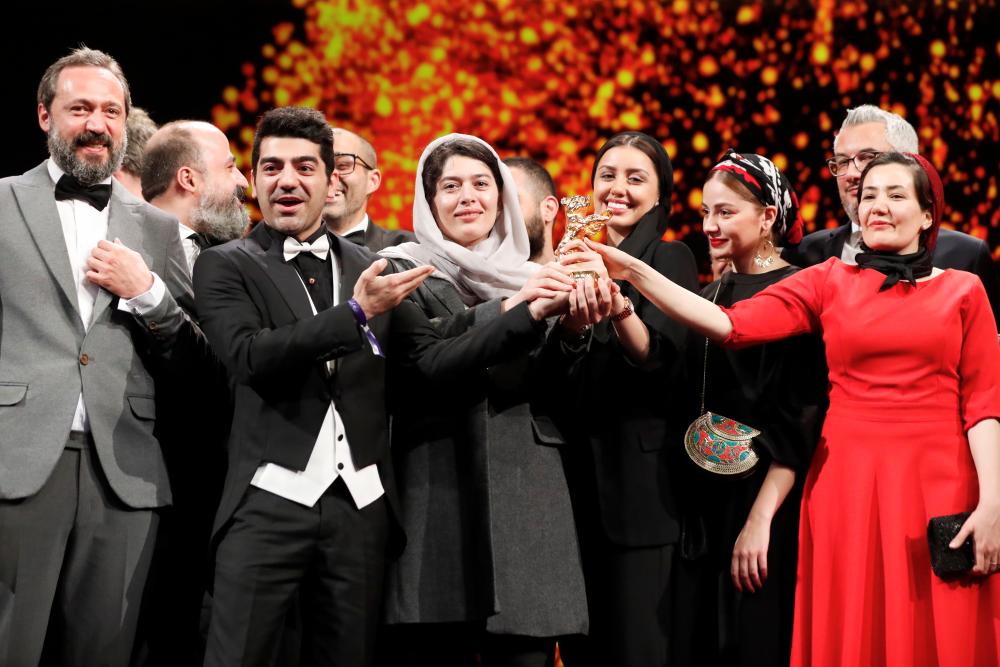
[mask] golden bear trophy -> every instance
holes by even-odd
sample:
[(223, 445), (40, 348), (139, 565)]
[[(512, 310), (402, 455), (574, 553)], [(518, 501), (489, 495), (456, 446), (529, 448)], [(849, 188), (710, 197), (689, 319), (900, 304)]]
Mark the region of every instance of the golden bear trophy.
[[(575, 252), (575, 250), (565, 250), (566, 246), (573, 241), (591, 237), (603, 230), (611, 216), (610, 212), (594, 212), (587, 215), (580, 213), (581, 209), (590, 209), (590, 198), (582, 195), (574, 195), (561, 198), (560, 202), (566, 210), (566, 223), (563, 237), (555, 251), (558, 256), (567, 252)], [(573, 271), (573, 279), (592, 278), (596, 283), (597, 277), (596, 271)]]

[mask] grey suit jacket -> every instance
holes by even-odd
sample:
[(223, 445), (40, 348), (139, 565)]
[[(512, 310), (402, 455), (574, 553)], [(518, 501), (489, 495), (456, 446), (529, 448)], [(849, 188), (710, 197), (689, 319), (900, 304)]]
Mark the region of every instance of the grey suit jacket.
[(108, 239), (117, 238), (142, 255), (148, 267), (165, 281), (168, 295), (143, 321), (117, 308), (117, 298), (102, 289), (97, 296), (92, 323), (86, 330), (80, 318), (76, 289), (54, 196), (54, 185), (44, 163), (23, 175), (0, 180), (0, 330), (0, 499), (18, 499), (34, 495), (49, 477), (67, 441), (81, 390), (98, 458), (111, 487), (123, 503), (136, 509), (169, 505), (170, 491), (162, 454), (153, 432), (155, 415), (153, 370), (162, 362), (179, 333), (193, 326), (175, 299), (191, 300), (191, 288), (175, 219), (136, 198), (114, 180), (109, 207)]

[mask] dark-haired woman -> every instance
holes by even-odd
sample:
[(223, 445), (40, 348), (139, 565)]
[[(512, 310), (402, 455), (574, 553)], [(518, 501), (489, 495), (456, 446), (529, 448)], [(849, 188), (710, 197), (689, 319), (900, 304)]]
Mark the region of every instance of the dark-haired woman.
[[(745, 476), (704, 471), (691, 464), (682, 504), (688, 533), (703, 536), (704, 553), (678, 562), (678, 597), (691, 601), (691, 613), (684, 618), (690, 630), (677, 632), (677, 663), (700, 666), (787, 665), (791, 647), (801, 480), (819, 436), (826, 389), (822, 344), (817, 336), (799, 336), (746, 349), (723, 349), (692, 332), (687, 351), (692, 388), (704, 396), (704, 408), (690, 418), (707, 411), (747, 424), (761, 431), (753, 446), (759, 461)], [(711, 259), (727, 262), (731, 269), (701, 291), (701, 296), (727, 308), (798, 272), (779, 256), (776, 248), (797, 244), (803, 234), (797, 199), (782, 171), (764, 156), (729, 151), (711, 170), (702, 194), (703, 230), (709, 241)]]
[[(583, 552), (591, 621), (591, 640), (585, 644), (565, 647), (566, 665), (662, 666), (667, 662), (674, 601), (672, 591), (673, 564), (680, 531), (673, 475), (682, 462), (679, 447), (684, 430), (683, 418), (692, 391), (684, 384), (682, 347), (687, 333), (627, 284), (611, 296), (609, 318), (587, 328), (596, 304), (604, 300), (589, 281), (580, 281), (571, 298), (574, 312), (563, 320), (559, 332), (565, 354), (573, 363), (563, 394), (574, 398), (575, 412), (566, 420), (574, 441), (564, 451)], [(686, 288), (697, 288), (697, 271), (693, 255), (683, 243), (661, 241), (667, 226), (673, 185), (671, 163), (663, 147), (654, 138), (636, 131), (614, 135), (598, 152), (592, 173), (595, 208), (612, 213), (607, 228), (608, 242)], [(584, 262), (592, 253), (586, 249), (573, 255)]]
[[(546, 401), (552, 397), (540, 350), (470, 376), (457, 386), (426, 386), (398, 369), (393, 384), (406, 390), (395, 398), (392, 446), (407, 548), (387, 574), (386, 620), (395, 627), (392, 665), (474, 665), (478, 653), (482, 665), (543, 666), (551, 664), (557, 638), (587, 632), (587, 605), (571, 503), (558, 448), (563, 442), (550, 417)], [(539, 294), (550, 296), (572, 289), (572, 280), (562, 268), (542, 267), (528, 261), (529, 242), (512, 175), (488, 144), (470, 135), (448, 135), (429, 144), (419, 161), (415, 191), (414, 228), (418, 241), (382, 251), (400, 268), (431, 264), (437, 271), (411, 296), (447, 337), (487, 321), (524, 299)]]
[[(986, 667), (1000, 664), (1000, 577), (1000, 557), (1000, 353), (996, 325), (981, 281), (972, 273), (932, 268), (931, 259), (943, 208), (943, 189), (934, 167), (922, 157), (888, 153), (873, 160), (862, 173), (859, 190), (859, 217), (864, 245), (855, 267), (834, 259), (799, 272), (726, 310), (682, 289), (623, 253), (595, 246), (612, 276), (627, 280), (668, 313), (728, 347), (745, 346), (821, 330), (826, 344), (830, 406), (804, 487), (792, 655), (792, 666)], [(970, 511), (950, 547), (955, 548), (973, 537), (975, 563), (970, 573), (950, 581), (933, 575), (926, 529), (930, 518)]]

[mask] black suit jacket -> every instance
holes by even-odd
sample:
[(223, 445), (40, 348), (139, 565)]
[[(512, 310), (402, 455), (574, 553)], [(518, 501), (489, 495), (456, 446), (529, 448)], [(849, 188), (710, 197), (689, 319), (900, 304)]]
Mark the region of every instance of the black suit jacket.
[[(978, 275), (983, 283), (990, 301), (995, 319), (1000, 323), (1000, 278), (986, 242), (966, 234), (941, 228), (934, 253), (933, 263), (936, 268), (964, 270)], [(782, 257), (791, 263), (803, 268), (824, 262), (831, 257), (840, 257), (844, 246), (850, 235), (850, 223), (833, 229), (822, 229), (806, 236), (798, 246), (788, 247), (782, 251)]]
[(407, 242), (415, 242), (416, 238), (414, 234), (408, 231), (399, 229), (393, 230), (387, 230), (377, 225), (369, 219), (369, 223), (364, 236), (364, 244), (371, 252), (376, 253), (387, 247), (395, 246)]
[[(385, 384), (386, 360), (371, 353), (347, 304), (358, 276), (377, 258), (365, 249), (332, 236), (331, 245), (340, 265), (340, 304), (313, 315), (305, 290), (295, 269), (283, 261), (281, 247), (261, 223), (246, 237), (203, 252), (195, 265), (194, 282), (206, 336), (228, 370), (234, 390), (234, 414), (229, 443), (229, 468), (215, 526), (217, 532), (234, 512), (256, 469), (266, 461), (294, 470), (304, 470), (330, 401), (334, 401), (347, 429), (354, 464), (358, 469), (377, 463), (390, 507), (396, 509), (395, 487), (389, 455)], [(407, 300), (395, 309), (369, 321), (372, 330), (393, 362), (411, 366), (436, 382), (458, 381), (465, 372), (539, 345), (546, 325), (532, 320), (524, 303), (491, 323), (452, 340), (442, 341), (418, 307)], [(335, 370), (328, 378), (325, 361), (336, 360)]]

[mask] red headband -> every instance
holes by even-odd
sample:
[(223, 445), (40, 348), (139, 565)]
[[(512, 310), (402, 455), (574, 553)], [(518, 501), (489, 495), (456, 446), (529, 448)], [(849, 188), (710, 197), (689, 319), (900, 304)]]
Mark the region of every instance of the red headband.
[(934, 251), (943, 216), (945, 202), (944, 197), (943, 184), (937, 171), (930, 161), (917, 153), (904, 153), (908, 156), (916, 160), (928, 177), (933, 197), (932, 210), (932, 226), (926, 240), (926, 246), (929, 253)]

